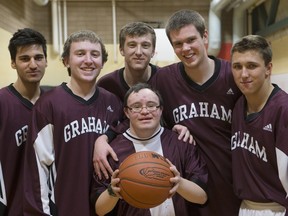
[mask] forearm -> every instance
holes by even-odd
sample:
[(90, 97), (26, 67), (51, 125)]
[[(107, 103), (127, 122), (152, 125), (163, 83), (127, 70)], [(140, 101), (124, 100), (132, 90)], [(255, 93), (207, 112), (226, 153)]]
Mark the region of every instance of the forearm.
[(97, 215), (104, 215), (113, 210), (113, 209), (116, 205), (119, 199), (119, 197), (110, 196), (107, 190), (107, 188), (99, 197), (96, 202), (95, 205), (95, 211)]
[(117, 134), (114, 130), (110, 129), (107, 131), (106, 132), (106, 133), (102, 135), (102, 139), (104, 140), (104, 138), (106, 142), (109, 143), (117, 136)]
[(199, 204), (204, 204), (207, 200), (207, 195), (205, 191), (199, 186), (195, 183), (181, 177), (181, 179), (179, 183), (179, 188), (178, 186), (177, 193), (179, 194), (185, 199), (190, 202), (196, 203)]

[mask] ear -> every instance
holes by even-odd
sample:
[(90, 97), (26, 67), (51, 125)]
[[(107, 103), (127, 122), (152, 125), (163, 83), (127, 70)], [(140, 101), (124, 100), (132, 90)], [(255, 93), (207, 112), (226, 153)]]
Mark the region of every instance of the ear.
[(65, 67), (69, 68), (70, 67), (69, 62), (67, 58), (62, 58), (62, 63), (63, 63)]
[(272, 70), (273, 66), (272, 62), (269, 62), (267, 66), (266, 65), (267, 71), (266, 69), (265, 75), (266, 77), (270, 77), (272, 73)]
[(129, 113), (128, 108), (125, 107), (124, 110), (124, 112), (127, 118), (130, 119), (129, 115), (128, 111)]
[(162, 115), (163, 110), (163, 106), (161, 106), (159, 110), (160, 115)]
[(11, 60), (11, 67), (14, 69), (16, 69), (16, 64), (14, 60)]
[(205, 45), (208, 47), (208, 32), (206, 28), (203, 35), (203, 40)]
[(125, 55), (124, 56), (124, 52), (123, 48), (119, 47), (120, 54), (124, 57)]
[(153, 58), (155, 54), (155, 49), (154, 47), (152, 54), (151, 53), (151, 58)]

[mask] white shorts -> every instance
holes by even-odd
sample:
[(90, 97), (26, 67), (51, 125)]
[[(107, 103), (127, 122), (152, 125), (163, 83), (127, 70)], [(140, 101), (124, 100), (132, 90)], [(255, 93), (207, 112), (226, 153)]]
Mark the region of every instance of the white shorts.
[(284, 207), (279, 204), (274, 202), (268, 203), (260, 203), (254, 202), (247, 200), (243, 200), (240, 207), (239, 216), (284, 216), (286, 211)]

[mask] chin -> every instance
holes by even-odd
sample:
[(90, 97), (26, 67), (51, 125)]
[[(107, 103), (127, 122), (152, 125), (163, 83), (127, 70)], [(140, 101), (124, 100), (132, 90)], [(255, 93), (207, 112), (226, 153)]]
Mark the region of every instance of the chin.
[(147, 68), (143, 66), (136, 66), (132, 68), (136, 71), (139, 70), (137, 71), (144, 70)]
[(139, 125), (139, 129), (144, 130), (156, 130), (157, 127), (154, 125), (141, 125), (140, 127)]

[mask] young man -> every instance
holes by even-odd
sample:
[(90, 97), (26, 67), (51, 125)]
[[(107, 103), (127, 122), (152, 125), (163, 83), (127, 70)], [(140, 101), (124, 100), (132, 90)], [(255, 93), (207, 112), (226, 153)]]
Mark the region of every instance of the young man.
[(155, 32), (153, 28), (147, 24), (142, 22), (133, 22), (126, 25), (120, 30), (119, 37), (119, 49), (122, 56), (124, 57), (125, 67), (119, 69), (112, 72), (101, 77), (97, 83), (98, 86), (102, 87), (118, 96), (122, 101), (126, 93), (130, 87), (140, 82), (144, 83), (148, 82), (151, 78), (156, 72), (158, 68), (154, 65), (150, 64), (151, 59), (154, 55), (156, 43), (156, 36)]
[[(205, 164), (202, 158), (198, 153), (197, 146), (178, 140), (176, 133), (162, 127), (160, 123), (163, 107), (163, 101), (159, 93), (151, 89), (148, 84), (139, 83), (129, 89), (124, 100), (124, 111), (127, 117), (130, 121), (130, 128), (126, 130), (123, 134), (118, 135), (110, 144), (119, 157), (119, 161), (109, 160), (114, 171), (110, 180), (97, 181), (92, 195), (94, 195), (93, 203), (95, 203), (95, 210), (98, 215), (103, 215), (113, 210), (117, 204), (116, 212), (114, 211), (115, 215), (124, 215), (128, 216), (141, 215), (162, 215), (169, 216), (178, 215), (185, 216), (192, 215), (193, 212), (188, 212), (185, 205), (186, 201), (202, 204), (206, 202), (207, 196), (205, 191), (207, 179), (207, 172)], [(135, 152), (140, 152), (143, 151), (154, 151), (169, 159), (175, 177), (171, 178), (171, 182), (175, 184), (170, 191), (171, 196), (175, 193), (172, 199), (169, 198), (160, 205), (150, 209), (141, 209), (131, 206), (123, 200), (119, 198), (120, 189), (117, 185), (121, 179), (117, 178), (119, 172), (118, 167), (125, 158)], [(110, 187), (110, 195), (107, 187)]]
[(198, 13), (192, 10), (181, 10), (174, 13), (169, 19), (166, 26), (166, 34), (173, 47), (175, 53), (181, 62), (164, 67), (158, 70), (151, 83), (160, 93), (164, 99), (164, 105), (163, 116), (167, 124), (170, 128), (176, 124), (181, 124), (187, 127), (192, 133), (201, 153), (204, 157), (207, 164), (209, 176), (207, 188), (208, 200), (207, 204), (203, 207), (190, 205), (194, 215), (209, 216), (233, 216), (238, 215), (240, 200), (234, 195), (232, 184), (232, 170), (230, 140), (231, 136), (231, 123), (232, 111), (236, 101), (241, 94), (234, 81), (229, 62), (207, 55), (208, 34), (205, 24), (204, 18)]
[(236, 104), (233, 112), (232, 123), (232, 133), (231, 146), (232, 150), (233, 180), (234, 188), (237, 196), (241, 199), (243, 199), (240, 210), (239, 215), (244, 216), (260, 215), (263, 216), (281, 216), (288, 215), (288, 200), (287, 196), (288, 192), (288, 150), (287, 139), (288, 129), (287, 125), (288, 121), (288, 95), (276, 85), (271, 83), (272, 63), (272, 51), (267, 41), (263, 37), (255, 35), (249, 35), (244, 37), (232, 47), (231, 54), (231, 58), (232, 70), (235, 82), (243, 94)]
[(107, 52), (101, 40), (94, 32), (85, 30), (73, 33), (69, 36), (64, 45), (62, 56), (63, 63), (67, 68), (71, 78), (69, 82), (65, 83), (46, 93), (42, 98), (37, 101), (33, 110), (32, 123), (28, 134), (28, 138), (25, 161), (25, 190), (24, 194), (25, 198), (24, 215), (95, 215), (94, 211), (90, 205), (89, 196), (93, 170), (92, 159), (94, 141), (112, 125), (116, 125), (123, 114), (122, 105), (121, 101), (113, 94), (95, 85), (97, 77), (107, 59)]
[(11, 56), (11, 67), (17, 71), (17, 80), (12, 84), (0, 90), (0, 166), (0, 215), (10, 216), (22, 215), (23, 177), (24, 147), (25, 149), (28, 126), (31, 117), (33, 105), (42, 93), (39, 86), (41, 80), (44, 75), (47, 64), (47, 55), (46, 40), (42, 34), (32, 29), (24, 28), (15, 32), (10, 40), (8, 48)]

